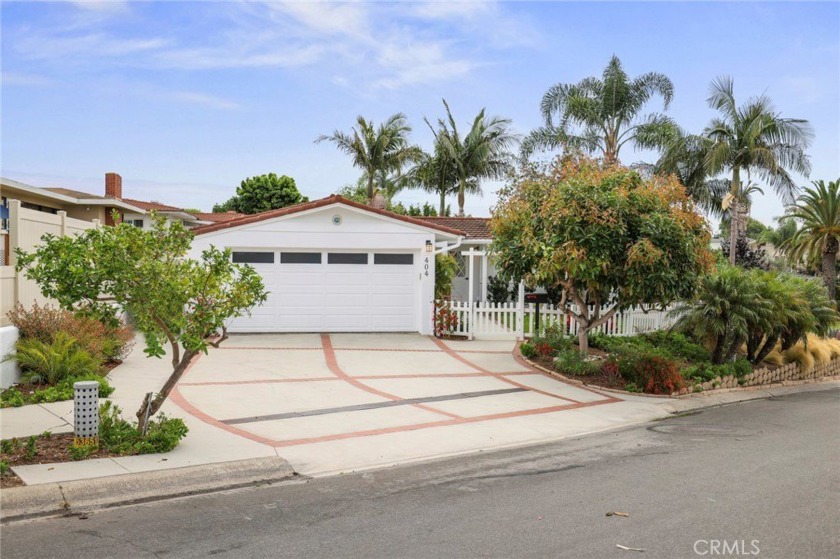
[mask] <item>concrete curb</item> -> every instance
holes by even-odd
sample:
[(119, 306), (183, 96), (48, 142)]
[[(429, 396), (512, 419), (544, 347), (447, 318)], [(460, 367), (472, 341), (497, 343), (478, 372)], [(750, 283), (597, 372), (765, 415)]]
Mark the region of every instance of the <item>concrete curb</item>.
[(229, 462), (71, 481), (3, 489), (0, 493), (0, 522), (4, 523), (36, 517), (66, 513), (71, 514), (98, 508), (166, 499), (175, 497), (220, 491), (262, 483), (282, 481), (294, 477), (296, 473), (287, 461), (276, 456)]

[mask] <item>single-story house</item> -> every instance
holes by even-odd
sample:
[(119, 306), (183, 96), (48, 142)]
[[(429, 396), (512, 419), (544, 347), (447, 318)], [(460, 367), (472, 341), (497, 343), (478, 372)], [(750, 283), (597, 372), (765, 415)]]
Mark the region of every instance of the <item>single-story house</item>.
[(455, 252), (465, 239), (465, 232), (443, 223), (395, 214), (334, 195), (326, 198), (197, 228), (191, 251), (195, 257), (211, 246), (231, 249), (234, 262), (251, 264), (262, 276), (269, 294), (267, 302), (253, 310), (251, 316), (234, 320), (229, 329), (233, 332), (414, 332), (432, 333), (434, 300), (435, 252)]

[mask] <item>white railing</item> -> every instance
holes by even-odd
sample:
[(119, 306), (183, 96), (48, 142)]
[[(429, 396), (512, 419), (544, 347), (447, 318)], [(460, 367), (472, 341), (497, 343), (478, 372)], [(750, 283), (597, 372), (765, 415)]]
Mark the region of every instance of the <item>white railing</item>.
[[(514, 302), (500, 303), (480, 302), (446, 301), (437, 303), (444, 306), (458, 317), (457, 324), (450, 335), (470, 337), (523, 339), (537, 334), (537, 316), (535, 304)], [(628, 336), (665, 329), (671, 326), (675, 320), (669, 315), (670, 307), (663, 310), (645, 310), (638, 308), (631, 308), (617, 313), (604, 323), (590, 332), (616, 336)], [(548, 304), (541, 304), (539, 310), (539, 331), (544, 332), (547, 327), (557, 328), (562, 335), (577, 336), (579, 326), (571, 311), (578, 312), (578, 307), (574, 305), (559, 307)], [(595, 311), (595, 306), (589, 306), (590, 317)], [(604, 308), (602, 314), (610, 309)]]

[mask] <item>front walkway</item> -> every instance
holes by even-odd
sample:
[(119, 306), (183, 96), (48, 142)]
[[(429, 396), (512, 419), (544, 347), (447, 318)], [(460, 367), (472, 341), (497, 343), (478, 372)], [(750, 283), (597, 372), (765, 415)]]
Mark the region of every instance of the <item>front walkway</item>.
[[(277, 455), (284, 457), (302, 475), (323, 475), (485, 450), (490, 450), (586, 434), (666, 416), (669, 412), (663, 401), (611, 395), (566, 384), (531, 368), (513, 356), (513, 341), (443, 341), (412, 334), (288, 334), (233, 336), (219, 348), (198, 359), (183, 378), (163, 409), (168, 414), (185, 418), (191, 432), (174, 452), (163, 454), (14, 468), (27, 484), (60, 481)], [(145, 391), (157, 389), (169, 373), (168, 360), (146, 359), (139, 347), (128, 360), (109, 375), (116, 388), (113, 399), (130, 416), (139, 404)], [(8, 410), (3, 410), (2, 424), (12, 421)]]

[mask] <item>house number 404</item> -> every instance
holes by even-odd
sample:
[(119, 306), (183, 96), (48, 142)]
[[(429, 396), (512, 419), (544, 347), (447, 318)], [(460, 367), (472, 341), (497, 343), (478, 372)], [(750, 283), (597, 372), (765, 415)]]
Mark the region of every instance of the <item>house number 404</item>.
[(427, 276), (429, 275), (429, 258), (427, 257), (425, 258), (424, 269), (424, 275)]

